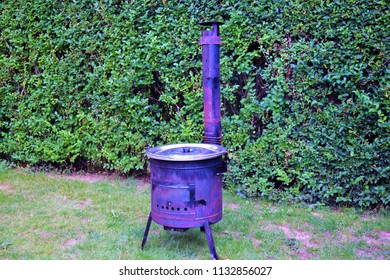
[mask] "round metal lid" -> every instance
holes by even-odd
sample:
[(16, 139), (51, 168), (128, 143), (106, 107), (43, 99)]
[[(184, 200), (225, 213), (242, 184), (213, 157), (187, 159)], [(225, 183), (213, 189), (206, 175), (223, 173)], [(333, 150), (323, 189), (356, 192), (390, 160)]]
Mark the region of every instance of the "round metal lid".
[(176, 144), (160, 146), (148, 149), (146, 152), (148, 157), (154, 159), (170, 161), (191, 161), (211, 159), (226, 154), (227, 150), (223, 146), (212, 144), (205, 144), (201, 143), (189, 144)]

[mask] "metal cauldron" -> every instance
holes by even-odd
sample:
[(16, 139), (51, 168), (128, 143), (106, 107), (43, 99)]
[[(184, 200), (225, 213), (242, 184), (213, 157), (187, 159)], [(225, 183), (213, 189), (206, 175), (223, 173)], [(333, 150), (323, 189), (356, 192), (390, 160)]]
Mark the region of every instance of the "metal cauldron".
[(200, 227), (205, 230), (207, 237), (212, 258), (218, 258), (215, 249), (210, 228), (210, 225), (222, 220), (223, 205), (222, 198), (222, 175), (226, 170), (226, 165), (224, 164), (223, 157), (227, 152), (225, 148), (219, 145), (198, 143), (200, 144), (177, 144), (161, 146), (149, 149), (147, 153), (150, 160), (151, 210), (147, 228), (145, 232), (142, 248), (144, 247), (151, 220), (161, 225), (167, 230), (180, 231), (185, 231), (190, 228)]

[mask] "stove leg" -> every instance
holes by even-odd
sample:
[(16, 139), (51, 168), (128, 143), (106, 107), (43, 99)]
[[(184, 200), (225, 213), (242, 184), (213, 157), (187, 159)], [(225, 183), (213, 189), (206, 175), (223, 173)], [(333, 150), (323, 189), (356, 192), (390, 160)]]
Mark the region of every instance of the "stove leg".
[(204, 228), (206, 236), (208, 243), (208, 245), (210, 253), (210, 258), (213, 260), (219, 260), (219, 257), (216, 251), (212, 234), (210, 225), (208, 221), (206, 221), (203, 228)]
[(144, 237), (143, 237), (141, 249), (143, 250), (147, 240), (148, 234), (149, 232), (152, 219), (152, 216), (150, 212), (148, 219), (146, 227), (144, 234)]

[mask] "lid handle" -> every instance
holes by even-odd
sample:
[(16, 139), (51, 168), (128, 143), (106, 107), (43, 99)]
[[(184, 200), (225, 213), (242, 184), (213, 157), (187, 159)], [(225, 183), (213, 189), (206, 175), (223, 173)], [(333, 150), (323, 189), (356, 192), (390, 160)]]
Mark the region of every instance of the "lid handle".
[(189, 147), (183, 147), (182, 149), (183, 153), (189, 153), (193, 151), (193, 149)]

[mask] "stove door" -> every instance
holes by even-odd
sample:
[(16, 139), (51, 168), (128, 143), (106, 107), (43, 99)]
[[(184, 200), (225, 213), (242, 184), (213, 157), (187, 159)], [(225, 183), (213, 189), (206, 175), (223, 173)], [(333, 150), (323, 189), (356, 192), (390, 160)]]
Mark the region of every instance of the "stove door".
[(151, 202), (152, 210), (159, 212), (159, 216), (164, 216), (168, 217), (172, 215), (183, 215), (188, 217), (186, 218), (192, 218), (195, 214), (195, 184), (191, 183), (183, 183), (161, 182), (152, 182), (152, 200)]

